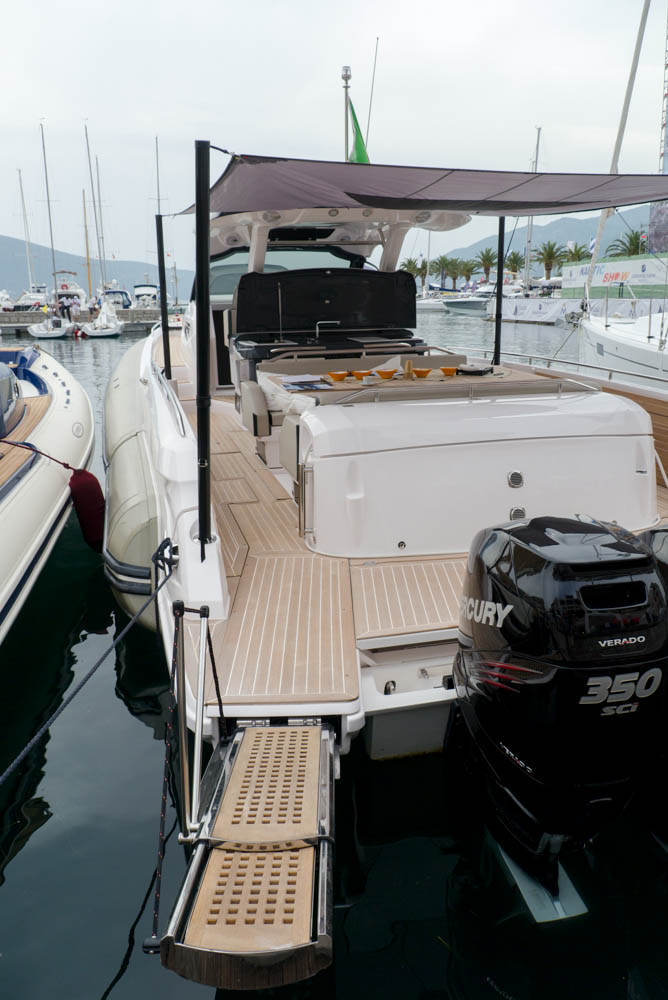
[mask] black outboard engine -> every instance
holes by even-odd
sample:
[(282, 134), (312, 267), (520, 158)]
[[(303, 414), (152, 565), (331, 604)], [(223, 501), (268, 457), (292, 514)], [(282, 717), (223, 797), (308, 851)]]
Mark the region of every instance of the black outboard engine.
[(622, 811), (642, 783), (652, 780), (664, 752), (668, 647), (668, 531), (651, 531), (639, 538), (617, 526), (580, 516), (570, 519), (543, 517), (480, 531), (471, 545), (460, 610), (459, 649), (453, 669), (458, 701), (484, 773), (490, 798), (490, 826), (501, 843), (529, 873), (556, 895), (557, 860), (561, 850), (581, 845)]

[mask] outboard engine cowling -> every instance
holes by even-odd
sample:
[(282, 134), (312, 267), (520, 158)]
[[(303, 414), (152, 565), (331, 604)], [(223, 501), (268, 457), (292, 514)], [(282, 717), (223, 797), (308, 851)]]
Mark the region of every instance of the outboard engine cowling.
[(662, 556), (668, 532), (656, 531), (637, 537), (621, 528), (580, 516), (570, 519), (544, 517), (480, 531), (471, 545), (460, 610), (459, 649), (453, 670), (458, 702), (487, 779), (494, 833), (519, 863), (552, 891), (556, 891), (556, 858), (565, 847), (579, 846), (623, 810), (642, 781), (650, 779), (663, 753), (668, 652), (668, 567)]

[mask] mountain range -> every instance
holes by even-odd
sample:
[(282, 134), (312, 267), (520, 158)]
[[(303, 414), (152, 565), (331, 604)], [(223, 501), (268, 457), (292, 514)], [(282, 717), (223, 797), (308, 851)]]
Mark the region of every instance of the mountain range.
[[(15, 298), (28, 287), (28, 280), (25, 245), (24, 241), (12, 237), (0, 235), (0, 289), (5, 289)], [(121, 288), (126, 288), (131, 294), (134, 283), (158, 283), (158, 265), (137, 261), (109, 259), (106, 263), (107, 281), (116, 280)], [(50, 289), (53, 285), (51, 249), (32, 242), (31, 251), (33, 275), (36, 282), (46, 283)], [(75, 272), (77, 282), (87, 291), (87, 265), (85, 257), (56, 250), (56, 269)], [(189, 300), (194, 276), (194, 271), (177, 269), (178, 295), (180, 301)], [(98, 265), (96, 260), (91, 260), (91, 280), (93, 291), (100, 285)], [(170, 297), (174, 297), (174, 274), (167, 259), (167, 289)]]
[[(543, 225), (534, 223), (532, 241), (533, 247), (538, 248), (542, 242), (552, 241), (561, 246), (571, 241), (588, 246), (597, 231), (599, 216), (582, 218), (574, 216), (561, 217)], [(16, 297), (28, 286), (24, 241), (0, 234), (0, 286)], [(112, 259), (107, 262), (107, 277), (130, 291), (134, 284), (147, 281), (158, 284), (158, 265), (137, 261)], [(607, 222), (602, 244), (603, 253), (610, 243), (632, 229), (647, 229), (649, 218), (649, 206), (640, 206), (621, 212), (616, 212)], [(33, 274), (36, 281), (51, 283), (51, 253), (49, 248), (32, 243)], [(75, 272), (78, 282), (85, 289), (87, 285), (87, 267), (85, 258), (56, 250), (56, 268)], [(447, 256), (471, 259), (480, 251), (489, 247), (496, 250), (498, 237), (494, 231), (490, 235), (468, 246), (448, 251)], [(526, 224), (514, 230), (509, 219), (506, 224), (506, 249), (524, 252), (526, 240)], [(177, 269), (178, 296), (181, 301), (189, 299), (195, 272), (189, 270)], [(174, 297), (173, 270), (167, 261), (167, 281), (169, 296)], [(91, 261), (91, 279), (94, 290), (99, 284), (99, 274), (96, 261)]]

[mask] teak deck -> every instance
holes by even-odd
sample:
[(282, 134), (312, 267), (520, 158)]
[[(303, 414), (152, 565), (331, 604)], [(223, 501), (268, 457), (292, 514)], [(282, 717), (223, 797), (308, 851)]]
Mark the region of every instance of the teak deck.
[[(19, 422), (8, 435), (8, 439), (22, 442), (27, 441), (46, 413), (52, 401), (52, 397), (50, 393), (30, 398), (25, 399), (25, 410)], [(0, 439), (0, 486), (4, 485), (24, 465), (34, 458), (34, 453), (28, 450), (10, 445)]]

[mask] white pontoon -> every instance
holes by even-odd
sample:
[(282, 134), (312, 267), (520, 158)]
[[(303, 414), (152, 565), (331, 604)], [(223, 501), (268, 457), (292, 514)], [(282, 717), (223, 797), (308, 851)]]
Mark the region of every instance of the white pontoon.
[(0, 349), (0, 519), (2, 526), (0, 589), (0, 643), (19, 612), (64, 527), (72, 506), (69, 484), (70, 471), (31, 449), (38, 449), (75, 468), (85, 468), (91, 459), (94, 440), (94, 423), (91, 405), (82, 387), (59, 362), (35, 347)]

